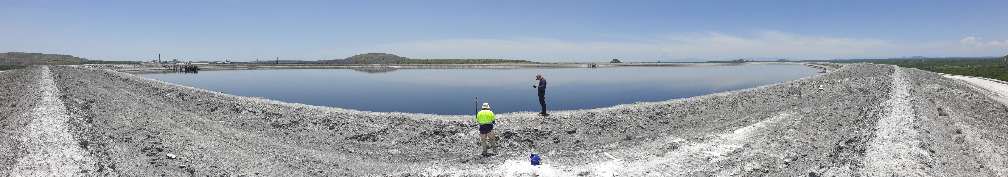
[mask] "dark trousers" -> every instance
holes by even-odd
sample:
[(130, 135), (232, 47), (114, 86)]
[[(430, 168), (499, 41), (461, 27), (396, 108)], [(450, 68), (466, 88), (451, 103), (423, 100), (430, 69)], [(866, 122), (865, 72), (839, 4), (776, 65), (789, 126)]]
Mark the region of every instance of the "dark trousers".
[(541, 104), (542, 109), (541, 113), (546, 113), (545, 93), (545, 91), (539, 91), (538, 94), (539, 100), (540, 106)]

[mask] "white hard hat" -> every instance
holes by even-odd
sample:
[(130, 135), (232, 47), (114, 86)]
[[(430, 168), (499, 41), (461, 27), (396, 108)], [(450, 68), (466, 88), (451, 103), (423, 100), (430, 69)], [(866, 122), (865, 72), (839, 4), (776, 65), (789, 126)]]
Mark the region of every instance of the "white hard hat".
[(482, 108), (485, 109), (490, 109), (490, 107), (488, 103), (483, 103)]

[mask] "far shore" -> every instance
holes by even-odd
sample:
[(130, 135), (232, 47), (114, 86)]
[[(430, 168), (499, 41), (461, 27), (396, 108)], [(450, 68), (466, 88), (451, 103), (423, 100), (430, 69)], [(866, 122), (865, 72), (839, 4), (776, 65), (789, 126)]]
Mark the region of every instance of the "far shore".
[[(698, 62), (696, 63), (546, 63), (524, 64), (248, 64), (244, 63), (234, 64), (190, 64), (186, 66), (196, 66), (201, 71), (232, 70), (251, 70), (274, 69), (349, 69), (358, 70), (364, 72), (387, 72), (399, 69), (532, 69), (555, 68), (603, 68), (626, 67), (698, 67), (721, 66), (756, 65), (804, 65), (820, 69), (830, 68), (822, 65), (822, 63), (808, 62), (713, 62), (702, 63)], [(137, 74), (164, 73), (170, 73), (174, 72), (171, 67), (185, 64), (85, 64), (84, 67), (110, 69), (122, 72)]]

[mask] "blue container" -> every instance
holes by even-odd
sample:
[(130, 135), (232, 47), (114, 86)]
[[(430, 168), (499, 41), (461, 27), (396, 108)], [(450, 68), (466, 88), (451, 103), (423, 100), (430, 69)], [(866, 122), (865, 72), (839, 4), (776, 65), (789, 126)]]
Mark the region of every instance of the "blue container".
[(540, 160), (541, 160), (539, 156), (536, 154), (531, 154), (530, 158), (531, 160), (531, 165), (540, 165)]

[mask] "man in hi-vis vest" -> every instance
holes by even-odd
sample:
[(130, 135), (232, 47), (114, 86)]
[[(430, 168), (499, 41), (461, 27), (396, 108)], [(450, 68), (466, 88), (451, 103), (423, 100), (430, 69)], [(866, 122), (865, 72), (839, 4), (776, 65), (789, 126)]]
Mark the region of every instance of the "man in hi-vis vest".
[(493, 126), (495, 122), (495, 117), (493, 112), (489, 110), (490, 108), (488, 103), (483, 103), (482, 110), (478, 112), (477, 116), (477, 120), (479, 124), (480, 137), (482, 146), (482, 155), (487, 156), (491, 155), (487, 153), (487, 141), (489, 141), (490, 147), (493, 148), (493, 152), (497, 154), (496, 147), (494, 137), (492, 132)]

